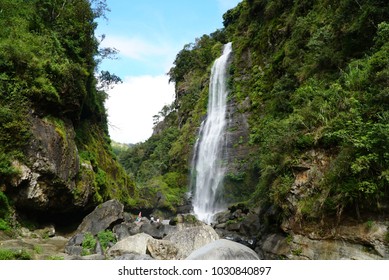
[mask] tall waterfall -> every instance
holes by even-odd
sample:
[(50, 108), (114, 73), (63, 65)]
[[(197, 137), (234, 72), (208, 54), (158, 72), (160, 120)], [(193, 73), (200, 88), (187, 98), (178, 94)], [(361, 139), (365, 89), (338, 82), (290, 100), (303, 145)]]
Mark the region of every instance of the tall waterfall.
[(192, 171), (194, 189), (193, 206), (194, 214), (201, 220), (208, 223), (212, 222), (213, 215), (224, 209), (224, 204), (220, 196), (225, 170), (223, 166), (223, 149), (225, 145), (224, 133), (227, 121), (226, 120), (227, 92), (226, 82), (228, 59), (232, 50), (232, 45), (229, 43), (224, 46), (223, 54), (214, 62), (211, 72), (207, 116), (201, 126), (198, 139), (195, 148)]

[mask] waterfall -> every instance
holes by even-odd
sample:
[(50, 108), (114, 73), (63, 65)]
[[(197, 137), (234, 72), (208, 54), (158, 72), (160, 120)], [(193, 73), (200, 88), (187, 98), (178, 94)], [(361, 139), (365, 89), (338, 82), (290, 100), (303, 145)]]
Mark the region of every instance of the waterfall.
[(223, 163), (223, 152), (225, 144), (225, 138), (227, 95), (226, 79), (227, 73), (228, 61), (232, 48), (231, 42), (224, 46), (223, 54), (214, 62), (211, 72), (207, 113), (207, 117), (201, 126), (195, 149), (192, 170), (194, 196), (193, 197), (193, 210), (195, 215), (201, 220), (208, 223), (212, 222), (212, 218), (215, 213), (222, 211), (225, 207), (220, 195), (222, 187), (225, 170)]

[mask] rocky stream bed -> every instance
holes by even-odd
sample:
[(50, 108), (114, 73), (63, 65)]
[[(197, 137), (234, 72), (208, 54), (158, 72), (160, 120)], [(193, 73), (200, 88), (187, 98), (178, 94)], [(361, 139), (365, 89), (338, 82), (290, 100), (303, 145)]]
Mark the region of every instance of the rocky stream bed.
[(388, 224), (384, 222), (372, 222), (371, 225), (359, 224), (344, 226), (334, 229), (326, 235), (321, 234), (313, 229), (305, 232), (292, 229), (290, 224), (284, 223), (283, 228), (284, 232), (265, 233), (264, 228), (260, 223), (258, 212), (237, 208), (232, 208), (217, 215), (215, 224), (209, 225), (205, 224), (197, 220), (191, 214), (180, 214), (170, 220), (160, 220), (143, 217), (138, 220), (136, 215), (125, 212), (122, 204), (116, 200), (110, 200), (98, 206), (84, 218), (77, 228), (65, 234), (56, 230), (55, 226), (51, 225), (35, 230), (29, 230), (23, 227), (19, 229), (17, 235), (11, 236), (0, 230), (0, 251), (8, 250), (17, 255), (19, 259), (104, 260), (153, 260), (214, 259), (222, 260), (241, 259), (253, 260), (262, 259), (389, 259), (389, 255), (386, 242)]

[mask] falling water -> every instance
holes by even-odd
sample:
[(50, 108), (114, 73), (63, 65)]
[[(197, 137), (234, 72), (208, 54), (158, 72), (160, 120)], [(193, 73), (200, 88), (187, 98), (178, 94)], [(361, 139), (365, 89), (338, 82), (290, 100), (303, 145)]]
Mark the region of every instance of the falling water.
[(224, 205), (220, 195), (220, 191), (222, 187), (225, 169), (223, 166), (223, 159), (224, 135), (226, 124), (226, 115), (227, 91), (226, 82), (228, 59), (232, 50), (231, 42), (224, 46), (223, 54), (214, 62), (211, 73), (209, 91), (209, 95), (207, 116), (206, 120), (202, 123), (199, 134), (199, 138), (196, 143), (193, 164), (194, 189), (193, 206), (194, 214), (201, 220), (208, 223), (212, 222), (212, 218), (214, 214), (224, 209)]

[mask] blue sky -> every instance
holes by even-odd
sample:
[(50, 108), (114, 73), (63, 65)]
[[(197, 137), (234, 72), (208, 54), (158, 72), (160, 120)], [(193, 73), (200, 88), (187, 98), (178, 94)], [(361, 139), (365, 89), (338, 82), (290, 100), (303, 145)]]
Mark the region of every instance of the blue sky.
[(101, 44), (102, 47), (113, 47), (119, 50), (118, 60), (106, 60), (100, 66), (100, 70), (107, 70), (121, 77), (124, 82), (108, 92), (110, 96), (106, 103), (109, 117), (109, 127), (111, 138), (116, 141), (124, 143), (135, 143), (146, 140), (152, 134), (152, 116), (158, 113), (163, 106), (172, 102), (174, 95), (174, 85), (168, 83), (168, 76), (166, 75), (173, 63), (176, 55), (185, 44), (193, 42), (204, 34), (209, 34), (222, 27), (222, 16), (227, 10), (236, 6), (242, 0), (106, 0), (111, 12), (107, 13), (108, 21), (101, 20), (96, 31), (97, 37), (105, 33), (105, 38)]

